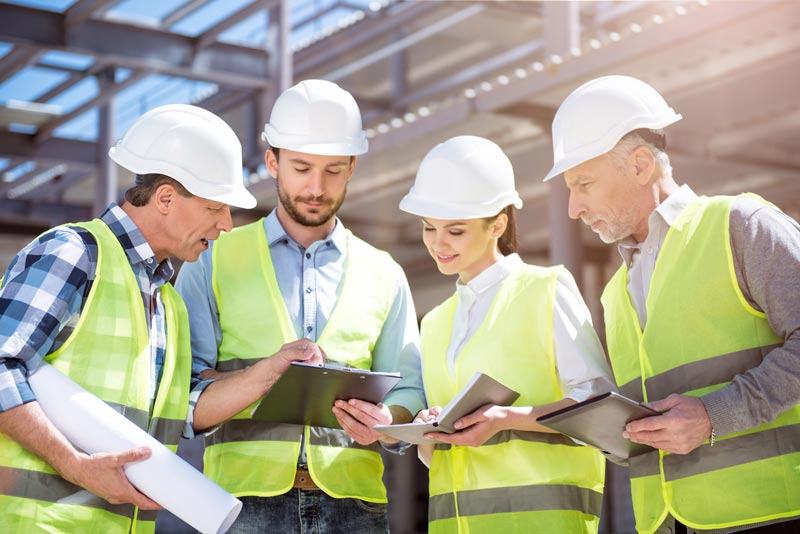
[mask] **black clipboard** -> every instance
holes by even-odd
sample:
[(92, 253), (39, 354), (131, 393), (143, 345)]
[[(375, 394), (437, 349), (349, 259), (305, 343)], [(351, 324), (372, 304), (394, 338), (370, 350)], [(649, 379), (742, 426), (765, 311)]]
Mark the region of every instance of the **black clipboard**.
[(402, 376), (398, 373), (371, 372), (363, 369), (305, 364), (300, 362), (292, 362), (290, 366), (276, 382), (251, 413), (253, 419), (282, 423), (301, 424), (331, 428), (341, 428), (332, 411), (335, 400), (359, 399), (374, 403), (379, 403), (400, 380)]
[(536, 422), (606, 452), (625, 459), (652, 451), (653, 447), (635, 443), (621, 436), (626, 424), (631, 421), (660, 414), (660, 413), (615, 392), (609, 392), (591, 398), (563, 409), (538, 417)]

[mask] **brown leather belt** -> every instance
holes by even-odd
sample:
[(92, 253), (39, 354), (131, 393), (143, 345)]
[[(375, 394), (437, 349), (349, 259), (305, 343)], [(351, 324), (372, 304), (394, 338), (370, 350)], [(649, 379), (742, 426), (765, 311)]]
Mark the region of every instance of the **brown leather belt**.
[(319, 490), (320, 489), (315, 483), (311, 477), (308, 470), (304, 468), (298, 468), (295, 477), (294, 484), (293, 488), (309, 491)]

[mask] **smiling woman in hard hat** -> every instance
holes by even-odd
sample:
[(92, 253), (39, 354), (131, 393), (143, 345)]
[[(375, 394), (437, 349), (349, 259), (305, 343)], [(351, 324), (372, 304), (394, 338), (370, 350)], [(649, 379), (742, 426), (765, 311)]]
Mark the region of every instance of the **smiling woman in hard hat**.
[(457, 421), (455, 434), (431, 433), (426, 436), (451, 444), (445, 447), (420, 445), (421, 456), (430, 466), (429, 530), (433, 533), (472, 532), (509, 532), (574, 533), (597, 532), (604, 480), (604, 458), (598, 451), (585, 447), (536, 423), (536, 417), (612, 389), (610, 374), (588, 312), (571, 275), (562, 267), (545, 268), (525, 264), (516, 252), (514, 210), (523, 206), (515, 188), (512, 164), (497, 144), (477, 136), (458, 136), (436, 146), (423, 159), (410, 192), (401, 200), (400, 209), (421, 217), (423, 241), (442, 274), (457, 275), (456, 293), (425, 316), (422, 323), (423, 381), (431, 408), (418, 414), (417, 421), (430, 421), (466, 384), (476, 371), (482, 371), (522, 394), (513, 406), (487, 405)]
[(112, 160), (137, 175), (135, 186), (127, 191), (123, 205), (112, 204), (99, 218), (83, 223), (68, 224), (44, 233), (22, 250), (9, 265), (0, 292), (0, 532), (55, 532), (108, 533), (153, 532), (157, 504), (135, 489), (124, 475), (123, 466), (149, 457), (148, 448), (109, 454), (86, 454), (70, 445), (42, 410), (26, 377), (46, 361), (175, 450), (187, 416), (191, 370), (187, 309), (169, 282), (174, 272), (169, 256), (192, 262), (232, 223), (228, 204), (251, 209), (257, 201), (244, 189), (240, 142), (231, 128), (211, 112), (188, 104), (157, 107), (138, 118), (109, 154)]
[(553, 121), (554, 164), (545, 181), (563, 174), (570, 192), (569, 215), (586, 223), (607, 243), (617, 243), (623, 263), (602, 292), (609, 356), (620, 391), (664, 414), (630, 422), (622, 436), (662, 450), (639, 456), (630, 466), (634, 514), (638, 532), (721, 533), (748, 531), (769, 534), (800, 533), (800, 253), (800, 225), (757, 195), (698, 197), (687, 185), (679, 186), (673, 178), (663, 129), (682, 119), (653, 87), (638, 79), (616, 75), (591, 80), (573, 91), (560, 106)]

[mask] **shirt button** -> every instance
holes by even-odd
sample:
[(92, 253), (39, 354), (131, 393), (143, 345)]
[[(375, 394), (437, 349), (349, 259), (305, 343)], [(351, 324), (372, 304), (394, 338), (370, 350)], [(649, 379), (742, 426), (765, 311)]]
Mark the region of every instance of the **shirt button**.
[(311, 256), (311, 254), (310, 253), (306, 253), (305, 256), (306, 258), (310, 258)]
[(653, 253), (653, 249), (652, 247), (648, 247), (646, 251), (647, 251), (648, 254), (652, 254)]
[(332, 244), (332, 242), (331, 241), (327, 241), (326, 244), (327, 246), (331, 246)]
[(152, 265), (152, 264), (154, 261), (154, 259), (152, 258), (148, 258), (146, 261), (147, 264)]
[(307, 332), (309, 332), (310, 333), (313, 329), (313, 327), (311, 326), (307, 326)]
[(309, 294), (313, 291), (312, 290), (309, 286), (307, 289), (306, 287), (306, 293)]

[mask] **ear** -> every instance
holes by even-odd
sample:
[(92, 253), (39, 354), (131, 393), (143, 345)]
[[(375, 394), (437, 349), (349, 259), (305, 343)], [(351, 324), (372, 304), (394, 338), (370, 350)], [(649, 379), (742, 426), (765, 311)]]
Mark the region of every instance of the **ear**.
[(161, 214), (166, 215), (170, 212), (174, 203), (177, 192), (173, 186), (169, 184), (163, 184), (157, 188), (151, 199), (157, 209)]
[(492, 224), (492, 237), (499, 239), (504, 233), (507, 227), (508, 223), (508, 217), (506, 213), (500, 213), (495, 219)]
[(632, 169), (636, 182), (640, 185), (645, 185), (649, 184), (655, 172), (656, 164), (655, 157), (649, 148), (642, 146), (638, 146), (631, 154), (629, 162), (632, 164)]
[(265, 154), (265, 161), (267, 168), (269, 174), (275, 179), (277, 179), (278, 173), (278, 161), (273, 151), (268, 149)]

